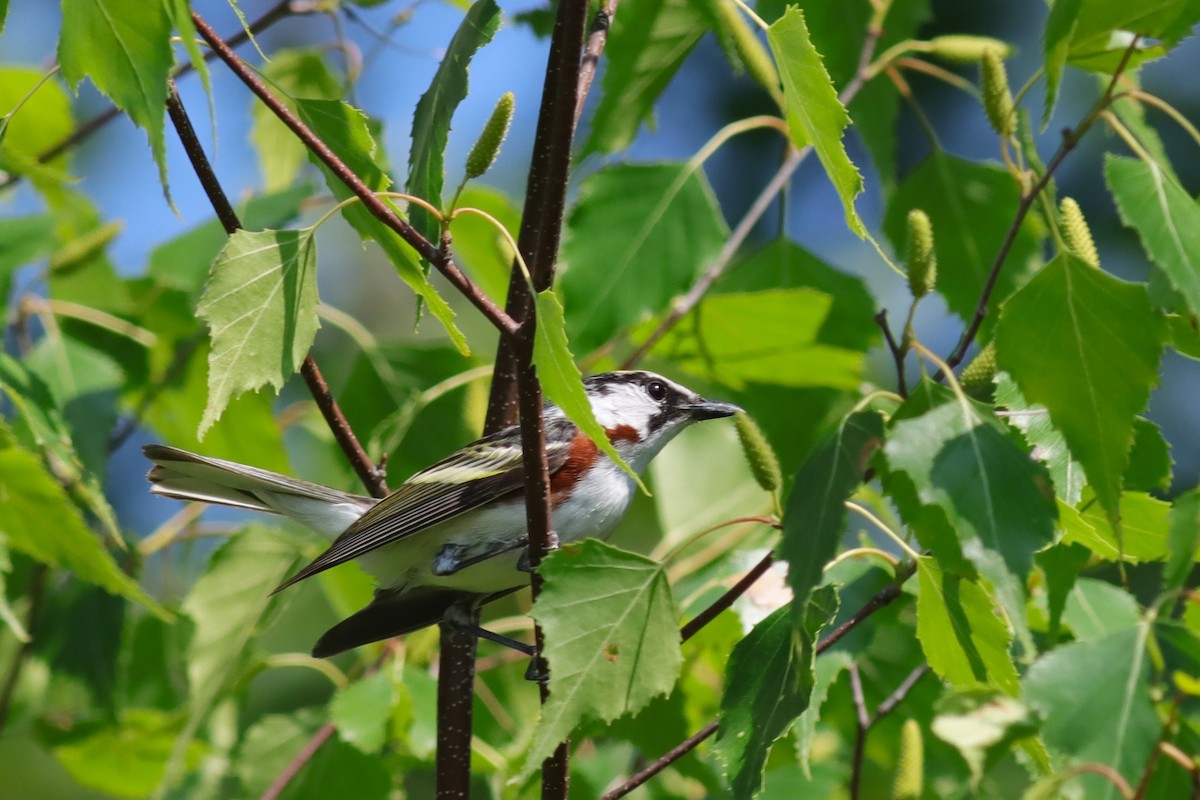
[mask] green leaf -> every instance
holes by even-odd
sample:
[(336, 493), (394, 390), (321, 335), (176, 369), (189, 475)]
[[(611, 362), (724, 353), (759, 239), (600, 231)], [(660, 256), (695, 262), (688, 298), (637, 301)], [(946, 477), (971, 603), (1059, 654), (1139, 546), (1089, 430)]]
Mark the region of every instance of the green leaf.
[(325, 744), (288, 785), (280, 796), (280, 800), (308, 800), (312, 798), (353, 798), (357, 800), (388, 800), (392, 795), (392, 778), (382, 759), (364, 754), (353, 746), (346, 744), (335, 738)]
[(1062, 434), (1051, 423), (1048, 411), (1043, 406), (1030, 404), (1024, 397), (1009, 374), (1003, 372), (998, 375), (995, 396), (996, 405), (1007, 410), (1006, 422), (1021, 431), (1026, 441), (1032, 448), (1032, 455), (1046, 466), (1053, 482), (1057, 496), (1070, 505), (1078, 505), (1085, 482), (1082, 467), (1073, 459)]
[(560, 283), (565, 305), (571, 310), (570, 323), (571, 340), (582, 353), (591, 352), (621, 330), (666, 307), (672, 297), (685, 291), (723, 245), (728, 232), (706, 179), (685, 164), (615, 165), (596, 172), (581, 184), (579, 199), (568, 217), (560, 260), (563, 271)]
[[(409, 156), (409, 169), (406, 192), (426, 200), (440, 208), (443, 202), (444, 156), (453, 114), (468, 92), (468, 69), (471, 59), (478, 50), (490, 42), (499, 25), (500, 11), (494, 0), (475, 0), (447, 47), (429, 88), (419, 100), (414, 113)], [(411, 223), (427, 240), (437, 243), (440, 239), (440, 225), (426, 210), (414, 205), (410, 210)]]
[(317, 726), (311, 716), (304, 714), (302, 709), (301, 714), (267, 714), (250, 725), (241, 741), (237, 759), (233, 765), (244, 797), (261, 797), (272, 785), (279, 775), (292, 761), (310, 739)]
[[(272, 192), (282, 190), (293, 183), (308, 160), (308, 149), (284, 123), (264, 104), (255, 98), (251, 107), (251, 121), (250, 140), (257, 152), (265, 191)], [(263, 71), (263, 75), (273, 89), (292, 98), (333, 101), (341, 100), (343, 85), (326, 64), (326, 52), (318, 50), (287, 48), (273, 52)], [(246, 228), (257, 228), (244, 221)]]
[[(338, 101), (295, 100), (296, 108), (301, 118), (372, 191), (381, 192), (391, 186), (391, 180), (375, 161), (376, 144), (369, 127), (366, 115), (346, 103)], [(406, 284), (423, 300), (433, 315), (443, 326), (460, 353), (468, 356), (469, 348), (465, 338), (454, 322), (454, 312), (429, 281), (414, 250), (392, 229), (378, 220), (358, 202), (343, 207), (342, 215), (363, 240), (377, 242)], [(310, 160), (319, 167), (332, 194), (340, 202), (355, 195), (310, 152)]]
[[(104, 728), (83, 738), (54, 748), (54, 756), (80, 785), (117, 797), (128, 798), (143, 798), (151, 794), (163, 777), (174, 739), (181, 725), (179, 715), (145, 709), (129, 709), (124, 711), (117, 726)], [(200, 764), (205, 748), (197, 741), (189, 745), (185, 759), (188, 769), (194, 769)]]
[(1046, 25), (1044, 40), (1046, 91), (1043, 126), (1053, 113), (1064, 66), (1069, 63), (1086, 69), (1110, 74), (1117, 68), (1135, 33), (1143, 37), (1129, 63), (1130, 68), (1165, 54), (1189, 34), (1196, 21), (1200, 19), (1200, 4), (1191, 1), (1167, 0), (1132, 4), (1114, 0), (1064, 0), (1053, 4)]
[(22, 643), (27, 643), (31, 641), (31, 637), (25, 626), (10, 603), (8, 597), (7, 576), (11, 573), (12, 567), (7, 546), (6, 540), (0, 538), (0, 619), (9, 630), (15, 639)]
[(54, 475), (61, 485), (69, 487), (73, 497), (95, 517), (111, 540), (123, 546), (123, 540), (115, 515), (108, 502), (98, 476), (86, 468), (72, 440), (68, 426), (48, 387), (24, 365), (0, 352), (0, 393), (6, 396), (20, 416), (19, 431), (24, 431), (22, 441), (41, 449), (43, 460), (53, 468)]
[(96, 534), (90, 530), (62, 487), (46, 470), (37, 456), (15, 445), (5, 429), (0, 429), (0, 496), (6, 499), (0, 506), (0, 534), (9, 546), (49, 566), (69, 569), (81, 580), (97, 585), (112, 594), (127, 598), (144, 606), (157, 615), (170, 619), (170, 614), (144, 592), (135, 581), (123, 572), (102, 545)]
[(1156, 163), (1106, 154), (1105, 171), (1108, 185), (1123, 223), (1137, 231), (1144, 250), (1186, 302), (1187, 308), (1193, 315), (1200, 314), (1200, 207), (1192, 196)]
[(1028, 401), (1044, 405), (1083, 469), (1114, 526), (1119, 525), (1122, 477), (1129, 463), (1135, 417), (1146, 405), (1150, 390), (1158, 381), (1157, 369), (1165, 336), (1165, 321), (1150, 305), (1144, 286), (1119, 281), (1070, 254), (1059, 255), (1004, 305), (995, 338), (999, 366), (1011, 373)]
[(532, 612), (545, 630), (545, 654), (551, 675), (550, 692), (521, 771), (521, 779), (527, 778), (585, 718), (610, 722), (620, 716), (637, 712), (656, 696), (669, 694), (678, 677), (682, 658), (679, 645), (678, 614), (663, 566), (643, 556), (629, 553), (592, 539), (555, 550), (538, 567), (545, 581)]
[(836, 554), (846, 527), (847, 510), (844, 503), (862, 482), (871, 457), (883, 443), (883, 418), (876, 411), (858, 411), (848, 416), (821, 442), (801, 465), (793, 482), (783, 518), (783, 531), (778, 553), (789, 563), (788, 582), (798, 603), (802, 604), (822, 581), (824, 567)]
[(1009, 653), (1010, 633), (994, 599), (980, 582), (944, 573), (933, 558), (923, 557), (918, 561), (919, 589), (917, 604), (917, 634), (932, 670), (958, 689), (998, 689), (1013, 697), (1020, 695), (1018, 676)]
[[(1065, 754), (1075, 763), (1096, 762), (1116, 768), (1131, 785), (1137, 785), (1141, 772), (1159, 737), (1160, 725), (1149, 695), (1146, 647), (1150, 626), (1144, 622), (1094, 641), (1074, 643), (1056, 648), (1035, 662), (1029, 669), (1024, 682), (1025, 698), (1043, 718), (1042, 734), (1047, 744)], [(1107, 799), (1115, 796), (1115, 788), (1109, 781), (1081, 775), (1085, 797)]]
[(337, 692), (330, 704), (330, 717), (342, 739), (365, 753), (376, 753), (387, 741), (387, 728), (395, 698), (395, 687), (391, 678), (386, 670), (381, 670), (346, 686)]
[(210, 116), (215, 119), (215, 112), (210, 74), (199, 42), (197, 32), (191, 17), (190, 0), (166, 0), (165, 5), (187, 53), (189, 62), (198, 75), (209, 102)]
[(1163, 578), (1163, 590), (1168, 591), (1180, 589), (1185, 585), (1194, 565), (1200, 540), (1200, 492), (1194, 489), (1176, 498), (1169, 515), (1170, 527), (1167, 543), (1168, 547), (1168, 561)]
[(1167, 491), (1171, 484), (1173, 461), (1170, 454), (1170, 448), (1158, 425), (1138, 416), (1134, 421), (1134, 440), (1130, 455), (1130, 461), (1123, 477), (1124, 485), (1127, 491), (1149, 492), (1154, 491)]
[(832, 346), (821, 341), (821, 333), (832, 304), (830, 296), (807, 289), (796, 288), (713, 295), (705, 299), (697, 309), (694, 324), (675, 327), (655, 345), (653, 352), (667, 359), (678, 368), (739, 389), (749, 382), (796, 387), (822, 386), (850, 390), (860, 386), (865, 355), (863, 351)]
[(786, 100), (786, 116), (793, 142), (797, 148), (811, 144), (841, 199), (848, 227), (861, 238), (868, 234), (854, 206), (855, 198), (863, 189), (862, 177), (846, 153), (842, 139), (851, 119), (841, 103), (820, 55), (811, 42), (802, 10), (790, 5), (781, 18), (768, 28), (767, 39), (779, 69)]
[(987, 408), (967, 399), (955, 399), (918, 416), (899, 420), (893, 426), (884, 449), (890, 469), (902, 471), (912, 480), (922, 504), (939, 506), (962, 541), (964, 553), (982, 569), (986, 569), (987, 558), (975, 554), (980, 546), (1002, 556), (1006, 569), (1022, 581), (1032, 567), (1032, 554), (1050, 542), (1054, 536), (1056, 511), (1045, 469), (1016, 446), (1005, 427)]
[[(36, 157), (50, 144), (59, 142), (71, 133), (74, 126), (69, 98), (61, 83), (53, 80), (46, 82), (30, 96), (29, 92), (44, 78), (44, 71), (23, 67), (0, 68), (0, 108), (6, 115), (0, 118), (0, 165), (6, 170), (38, 177)], [(49, 163), (58, 166), (65, 165), (65, 156), (60, 156)], [(5, 220), (6, 225), (17, 220)]]
[(592, 117), (589, 136), (582, 150), (584, 156), (595, 152), (610, 153), (625, 149), (633, 140), (643, 122), (651, 122), (654, 104), (692, 49), (706, 31), (706, 15), (701, 5), (690, 0), (642, 0), (628, 6), (624, 13), (616, 14), (609, 37), (610, 47), (606, 48), (601, 98)]
[(727, 667), (720, 719), (714, 750), (724, 769), (733, 797), (737, 799), (754, 797), (761, 787), (766, 760), (773, 743), (790, 729), (799, 715), (808, 707), (813, 686), (814, 649), (820, 630), (837, 614), (838, 596), (834, 586), (825, 586), (813, 593), (798, 618), (801, 625), (794, 627), (792, 609), (783, 607), (762, 621), (734, 648)]
[(842, 672), (848, 668), (853, 661), (853, 654), (842, 650), (832, 650), (824, 653), (821, 658), (815, 660), (813, 685), (808, 705), (800, 716), (796, 724), (796, 743), (797, 757), (801, 767), (807, 777), (812, 778), (812, 768), (811, 761), (813, 742), (817, 732), (817, 724), (820, 720), (820, 711), (831, 688)]
[(231, 396), (270, 385), (278, 391), (303, 362), (319, 326), (316, 312), (317, 296), (315, 228), (295, 230), (237, 231), (218, 255), (196, 315), (208, 323), (212, 347), (209, 357), (209, 400), (198, 431), (201, 438), (223, 412)]
[(1051, 645), (1057, 644), (1063, 611), (1069, 595), (1073, 589), (1080, 573), (1090, 559), (1091, 553), (1087, 548), (1077, 543), (1058, 543), (1037, 553), (1035, 559), (1045, 576), (1047, 609), (1049, 614), (1047, 638)]
[(1080, 512), (1060, 502), (1059, 506), (1061, 526), (1064, 532), (1063, 541), (1083, 544), (1099, 557), (1112, 561), (1123, 559), (1132, 563), (1161, 560), (1166, 557), (1167, 521), (1169, 504), (1145, 493), (1127, 491), (1121, 495), (1119, 510), (1123, 540), (1117, 537), (1105, 510), (1095, 502), (1095, 494), (1089, 486), (1083, 493), (1079, 507), (1085, 511)]
[(638, 483), (641, 488), (649, 494), (639, 476), (622, 458), (597, 420), (582, 382), (582, 376), (573, 358), (567, 338), (563, 308), (553, 289), (548, 289), (535, 295), (537, 327), (536, 326), (533, 358), (545, 397), (560, 407), (571, 421), (575, 423), (600, 449)]
[[(937, 150), (905, 177), (888, 204), (883, 223), (883, 230), (897, 252), (907, 252), (907, 214), (914, 209), (924, 210), (933, 224), (935, 252), (940, 265), (937, 288), (950, 310), (966, 322), (972, 318), (995, 257), (1008, 233), (1019, 198), (1019, 189), (1008, 171), (998, 166), (962, 160)], [(1044, 233), (1036, 215), (1029, 215), (1019, 229), (991, 295), (984, 327), (985, 338), (991, 327), (995, 309), (1021, 283), (1040, 260), (1041, 241)]]
[[(452, 221), (451, 228), (456, 263), (463, 267), (485, 294), (498, 301), (506, 296), (512, 272), (513, 251), (508, 242), (492, 224), (476, 214), (461, 214)], [(520, 226), (521, 212), (507, 195), (493, 188), (470, 182), (459, 197), (458, 207), (479, 208), (497, 219), (515, 238)]]
[(1027, 705), (1012, 697), (998, 692), (983, 690), (973, 690), (949, 695), (939, 700), (931, 728), (933, 733), (959, 751), (970, 767), (972, 789), (977, 790), (987, 765), (999, 759), (1015, 741), (1036, 734), (1037, 722)]
[(164, 129), (164, 116), (168, 76), (173, 60), (170, 47), (171, 23), (163, 2), (146, 3), (141, 0), (62, 0), (62, 29), (58, 53), (63, 75), (75, 92), (85, 75), (140, 127), (146, 131), (165, 195), (168, 191)]
[(1140, 618), (1140, 610), (1134, 597), (1119, 587), (1094, 578), (1080, 578), (1069, 593), (1062, 620), (1070, 627), (1076, 641), (1084, 642), (1100, 640), (1111, 634), (1136, 627)]
[[(219, 220), (213, 218), (157, 245), (150, 253), (147, 274), (161, 285), (191, 294), (200, 290), (215, 258), (228, 241), (228, 236)], [(298, 216), (303, 203), (313, 195), (313, 186), (307, 182), (277, 192), (257, 195), (238, 205), (236, 209), (244, 228), (251, 231), (282, 228)]]
[(54, 246), (53, 229), (53, 219), (48, 215), (29, 215), (25, 216), (0, 219), (0, 297), (9, 298), (13, 273), (19, 268), (30, 262), (47, 256)]

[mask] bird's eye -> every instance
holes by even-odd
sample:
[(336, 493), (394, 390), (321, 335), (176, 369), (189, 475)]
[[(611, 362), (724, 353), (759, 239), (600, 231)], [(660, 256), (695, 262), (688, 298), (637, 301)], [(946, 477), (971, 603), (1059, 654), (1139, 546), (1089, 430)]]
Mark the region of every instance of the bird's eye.
[(648, 383), (645, 388), (648, 395), (651, 399), (657, 402), (661, 402), (667, 398), (667, 386), (661, 381), (654, 380)]

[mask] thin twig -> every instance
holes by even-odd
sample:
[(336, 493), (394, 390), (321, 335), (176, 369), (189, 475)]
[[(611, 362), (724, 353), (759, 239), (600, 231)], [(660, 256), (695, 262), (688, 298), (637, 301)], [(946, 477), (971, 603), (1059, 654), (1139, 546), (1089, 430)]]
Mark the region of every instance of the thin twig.
[(681, 629), (681, 641), (685, 642), (691, 638), (723, 611), (729, 608), (740, 597), (760, 578), (767, 572), (774, 562), (774, 557), (772, 553), (768, 553), (764, 558), (715, 601), (684, 625)]
[(333, 735), (336, 730), (334, 723), (324, 723), (280, 773), (263, 794), (260, 800), (276, 800), (283, 792), (298, 773)]
[(882, 719), (894, 711), (920, 679), (931, 670), (928, 664), (923, 664), (916, 668), (906, 677), (892, 694), (878, 705), (875, 712), (870, 721), (870, 726), (874, 726)]
[[(1044, 172), (1029, 190), (1023, 193), (1018, 204), (1017, 211), (990, 269), (970, 323), (964, 331), (952, 353), (945, 360), (951, 370), (960, 364), (978, 332), (987, 313), (988, 305), (1003, 266), (1032, 205), (1050, 181), (1061, 164), (1112, 101), (1117, 84), (1140, 40), (1140, 36), (1135, 36), (1124, 53), (1105, 90), (1087, 116), (1074, 128), (1063, 128), (1061, 145), (1046, 166)], [(934, 379), (941, 382), (945, 376), (940, 370)]]
[(915, 572), (915, 564), (910, 563), (899, 570), (896, 579), (872, 596), (861, 609), (831, 632), (819, 642), (815, 649), (815, 653), (819, 655), (833, 646), (862, 622), (876, 612), (901, 596), (903, 583)]
[[(301, 372), (318, 407), (347, 458), (371, 494), (376, 497), (385, 497), (388, 492), (383, 473), (367, 455), (341, 411), (311, 354), (307, 354), (301, 368)], [(216, 214), (227, 234), (232, 235), (242, 228), (241, 221), (219, 182), (179, 97), (174, 81), (170, 81), (166, 106), (171, 120), (183, 145), (186, 154)]]
[(858, 800), (860, 789), (862, 767), (864, 758), (866, 736), (871, 723), (869, 713), (866, 707), (859, 670), (856, 662), (851, 662), (849, 666), (849, 676), (852, 696), (856, 712), (856, 725), (849, 792), (851, 800)]
[(882, 309), (875, 315), (874, 320), (881, 330), (894, 362), (897, 375), (897, 390), (901, 397), (907, 399), (908, 395), (907, 390), (905, 372), (905, 353), (896, 341), (887, 320), (887, 309)]
[(590, 26), (581, 64), (578, 85), (574, 124), (577, 127), (593, 82), (598, 64), (606, 44), (609, 30), (615, 17), (620, 0), (602, 0)]
[[(712, 286), (730, 266), (734, 257), (751, 232), (812, 150), (812, 146), (808, 145), (798, 150), (791, 150), (773, 177), (756, 198), (709, 267), (685, 294), (673, 303), (669, 312), (645, 341), (622, 363), (622, 368), (628, 369), (640, 362), (659, 340), (698, 304)], [(872, 25), (865, 38), (856, 72), (839, 95), (839, 101), (848, 106), (869, 79), (868, 68), (883, 31), (876, 25)]]
[(367, 211), (394, 231), (437, 269), (502, 333), (510, 335), (516, 333), (517, 323), (491, 301), (447, 256), (438, 246), (430, 242), (397, 214), (393, 207), (375, 194), (336, 154), (272, 93), (252, 69), (242, 61), (194, 10), (191, 17), (198, 32), (229, 68), (296, 136), (328, 169), (358, 197)]
[(718, 722), (713, 721), (685, 740), (642, 770), (632, 776), (619, 786), (601, 796), (601, 800), (616, 800), (627, 795), (692, 750), (701, 743), (717, 732)]

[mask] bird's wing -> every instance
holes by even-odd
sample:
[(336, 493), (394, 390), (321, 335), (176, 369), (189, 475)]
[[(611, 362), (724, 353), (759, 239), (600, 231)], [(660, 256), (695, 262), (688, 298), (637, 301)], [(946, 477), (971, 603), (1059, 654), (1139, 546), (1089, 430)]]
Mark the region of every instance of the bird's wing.
[[(326, 552), (277, 588), (276, 592), (310, 576), (412, 535), (522, 489), (524, 481), (519, 427), (511, 426), (465, 447), (443, 460), (417, 473), (367, 512), (338, 537)], [(554, 474), (567, 460), (572, 437), (568, 435), (548, 435), (546, 448), (549, 471)], [(552, 433), (552, 426), (570, 423), (547, 420), (547, 434)]]

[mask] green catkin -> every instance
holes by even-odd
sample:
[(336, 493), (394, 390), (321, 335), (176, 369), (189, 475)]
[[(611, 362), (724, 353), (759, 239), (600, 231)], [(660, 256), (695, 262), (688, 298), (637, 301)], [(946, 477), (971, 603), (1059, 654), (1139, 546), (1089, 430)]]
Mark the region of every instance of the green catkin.
[(997, 370), (994, 342), (989, 342), (968, 364), (959, 376), (959, 383), (968, 394), (976, 395), (988, 392), (992, 387)]
[(907, 219), (907, 237), (908, 245), (907, 272), (912, 296), (916, 299), (923, 297), (935, 288), (937, 276), (937, 264), (931, 220), (922, 209), (914, 209), (909, 212)]
[(893, 800), (919, 800), (923, 792), (923, 739), (919, 723), (914, 718), (906, 720), (901, 730), (899, 750), (895, 777), (891, 796)]
[(980, 62), (987, 50), (997, 51), (1003, 58), (1011, 54), (1011, 48), (1007, 43), (990, 37), (967, 35), (946, 35), (936, 37), (928, 41), (922, 49), (934, 56), (954, 63), (972, 64)]
[(1002, 51), (994, 48), (984, 49), (981, 61), (982, 75), (982, 91), (983, 103), (987, 117), (994, 130), (1002, 136), (1011, 136), (1015, 130), (1014, 101), (1010, 90)]
[(749, 415), (743, 412), (735, 415), (735, 425), (746, 459), (757, 482), (764, 489), (770, 492), (777, 492), (782, 484), (782, 475), (780, 465), (777, 457), (762, 431)]
[(728, 42), (750, 76), (780, 102), (783, 99), (779, 89), (780, 79), (773, 60), (743, 13), (730, 0), (715, 0), (713, 5), (720, 19), (721, 24), (728, 36)]
[(1060, 207), (1067, 244), (1075, 254), (1088, 263), (1095, 267), (1100, 267), (1098, 252), (1086, 221), (1078, 204), (1073, 198), (1065, 197), (1061, 200)]
[(481, 134), (469, 153), (466, 162), (466, 179), (471, 180), (482, 176), (493, 164), (499, 152), (500, 147), (508, 132), (513, 115), (515, 100), (513, 92), (506, 92), (498, 101)]

